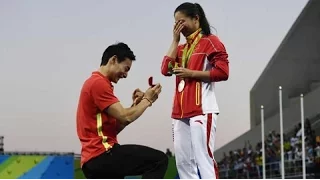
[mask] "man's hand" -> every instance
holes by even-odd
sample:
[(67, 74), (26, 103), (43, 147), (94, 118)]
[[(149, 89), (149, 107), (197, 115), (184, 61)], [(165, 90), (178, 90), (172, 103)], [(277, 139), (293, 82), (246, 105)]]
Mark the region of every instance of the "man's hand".
[(174, 75), (175, 73), (176, 75), (177, 76), (181, 78), (192, 78), (193, 76), (193, 71), (189, 69), (180, 67), (176, 67), (178, 68), (173, 68)]
[(153, 103), (157, 100), (159, 95), (161, 92), (162, 87), (159, 83), (157, 84), (153, 87), (151, 87), (146, 91), (143, 100), (144, 98), (147, 99), (151, 104)]
[(132, 96), (133, 106), (139, 104), (142, 99), (144, 95), (144, 91), (143, 93), (138, 87), (133, 93)]

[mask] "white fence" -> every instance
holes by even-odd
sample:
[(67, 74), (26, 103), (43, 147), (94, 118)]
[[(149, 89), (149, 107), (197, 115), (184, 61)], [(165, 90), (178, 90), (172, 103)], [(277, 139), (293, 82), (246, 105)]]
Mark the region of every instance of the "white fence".
[[(222, 169), (219, 172), (219, 178), (224, 179), (262, 179), (262, 166), (254, 165), (250, 167), (244, 166), (236, 166), (232, 168), (228, 168)], [(296, 160), (294, 161), (285, 161), (285, 178), (294, 179), (298, 178), (299, 179), (303, 178), (302, 177), (302, 161)], [(281, 179), (281, 163), (282, 162), (279, 161), (271, 163), (266, 163), (266, 178), (269, 179)], [(306, 162), (306, 174), (307, 178), (313, 178), (314, 176), (315, 171), (314, 166), (316, 165), (312, 162)]]

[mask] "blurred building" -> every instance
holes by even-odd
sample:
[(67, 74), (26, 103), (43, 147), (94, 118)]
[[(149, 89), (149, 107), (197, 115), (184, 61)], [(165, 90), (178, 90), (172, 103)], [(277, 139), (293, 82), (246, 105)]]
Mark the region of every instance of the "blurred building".
[[(266, 134), (274, 130), (280, 133), (279, 112), (279, 103), (278, 88), (282, 85), (283, 93), (283, 103), (284, 129), (285, 133), (289, 133), (293, 130), (295, 125), (301, 121), (300, 106), (300, 93), (304, 94), (305, 117), (310, 119), (313, 128), (319, 135), (319, 128), (320, 98), (320, 0), (310, 0), (306, 5), (297, 19), (287, 34), (255, 84), (250, 92), (250, 118), (251, 126), (250, 130), (219, 149), (215, 151), (215, 156), (218, 161), (223, 157), (223, 153), (235, 150), (243, 147), (245, 141), (249, 140), (253, 145), (261, 141), (260, 110), (261, 105), (264, 105), (265, 119), (265, 132)], [(235, 119), (237, 122), (239, 119)]]

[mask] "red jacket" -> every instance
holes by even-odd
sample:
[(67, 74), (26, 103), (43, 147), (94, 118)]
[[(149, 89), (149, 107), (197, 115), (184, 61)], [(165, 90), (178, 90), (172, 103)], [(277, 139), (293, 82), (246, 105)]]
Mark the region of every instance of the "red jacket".
[[(178, 85), (181, 79), (178, 77), (176, 77), (176, 87), (173, 108), (171, 117), (175, 119), (190, 118), (199, 115), (210, 113), (219, 113), (219, 110), (216, 98), (215, 91), (215, 82), (227, 80), (229, 76), (228, 55), (224, 46), (217, 36), (211, 35), (207, 36), (202, 36), (202, 37), (195, 48), (189, 60), (186, 68), (193, 70), (204, 71), (210, 71), (210, 82), (203, 82), (199, 80), (193, 79), (185, 79), (185, 87), (182, 92), (178, 92)], [(163, 58), (161, 69), (161, 73), (165, 76), (172, 76), (169, 72), (169, 63), (177, 62), (181, 65), (182, 54), (185, 44), (178, 46), (177, 54), (177, 58), (173, 59), (167, 56)]]

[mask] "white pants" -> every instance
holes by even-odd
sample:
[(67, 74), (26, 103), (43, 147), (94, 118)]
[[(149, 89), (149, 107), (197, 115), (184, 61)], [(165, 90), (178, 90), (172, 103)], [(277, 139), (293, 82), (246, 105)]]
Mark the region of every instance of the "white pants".
[(202, 179), (218, 179), (218, 168), (213, 156), (215, 138), (217, 119), (218, 114), (209, 114), (196, 116), (189, 119), (175, 120), (174, 118), (172, 123), (173, 127), (174, 148), (175, 152), (176, 164), (178, 171), (179, 177), (182, 179), (199, 179), (198, 172), (198, 168)]

